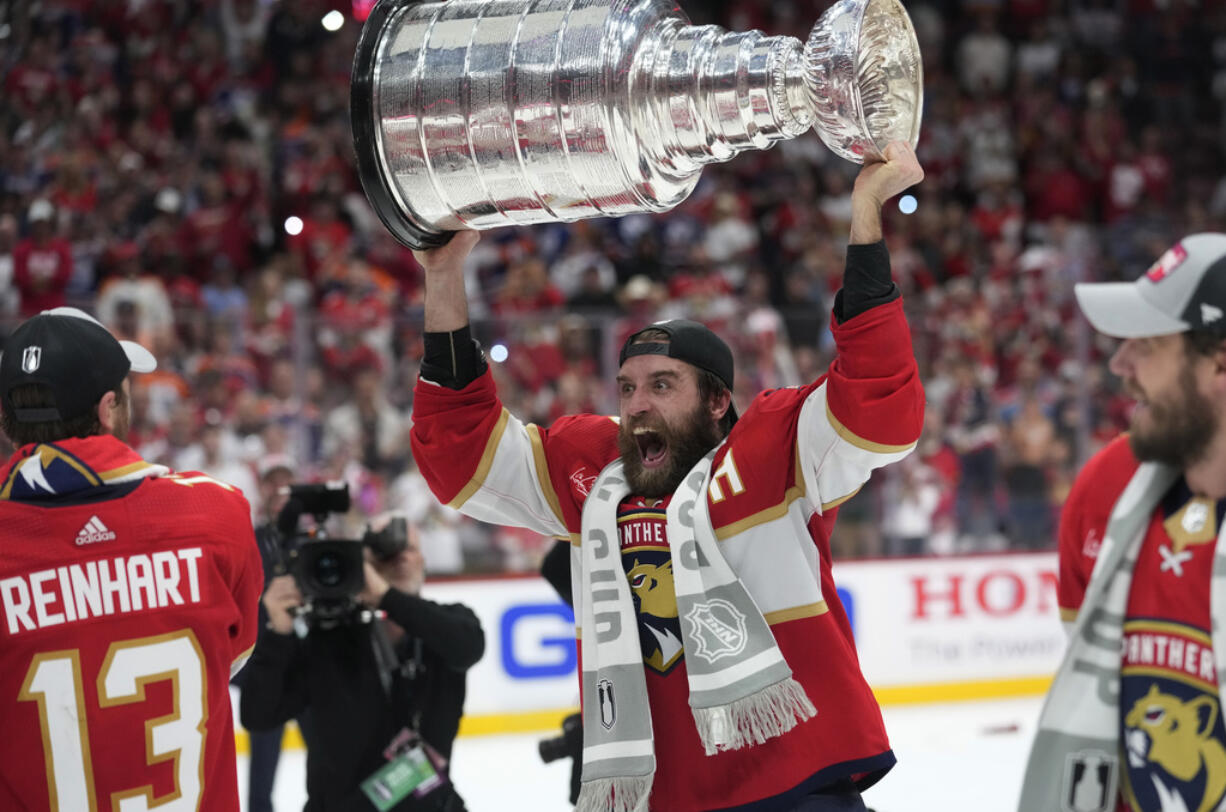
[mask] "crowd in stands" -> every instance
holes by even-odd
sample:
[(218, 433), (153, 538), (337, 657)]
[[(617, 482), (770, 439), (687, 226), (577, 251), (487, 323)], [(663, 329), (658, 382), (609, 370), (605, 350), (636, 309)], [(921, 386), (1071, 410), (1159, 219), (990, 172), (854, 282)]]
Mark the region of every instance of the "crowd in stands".
[[(348, 120), (348, 82), (360, 24), (348, 2), (312, 0), (46, 0), (0, 6), (0, 337), (21, 318), (64, 303), (86, 306), (115, 331), (154, 349), (160, 369), (135, 379), (132, 444), (150, 460), (207, 472), (243, 488), (259, 515), (259, 477), (289, 459), (299, 479), (342, 479), (350, 483), (356, 517), (401, 508), (425, 526), (427, 563), (433, 572), (533, 569), (548, 540), (464, 521), (429, 495), (408, 451), (412, 390), (421, 353), (421, 268), (374, 217), (357, 180)], [(1126, 426), (1129, 404), (1104, 367), (1113, 346), (1088, 330), (1071, 295), (1075, 280), (1134, 279), (1182, 233), (1226, 229), (1226, 12), (1212, 0), (911, 0), (927, 78), (919, 153), (927, 174), (911, 215), (892, 208), (885, 230), (928, 393), (927, 426), (917, 454), (879, 474), (843, 510), (833, 543), (839, 557), (1052, 548), (1060, 503), (1081, 461)], [(732, 340), (737, 354), (737, 401), (743, 409), (757, 390), (812, 380), (830, 361), (829, 311), (841, 278), (855, 165), (837, 159), (813, 133), (706, 169), (693, 196), (670, 213), (486, 232), (469, 265), (474, 323), (511, 412), (542, 425), (578, 410), (616, 411), (611, 382), (621, 338), (651, 320), (679, 316), (701, 319)], [(826, 3), (715, 0), (683, 5), (693, 21), (804, 37)], [(347, 19), (334, 33), (320, 23), (334, 5)]]

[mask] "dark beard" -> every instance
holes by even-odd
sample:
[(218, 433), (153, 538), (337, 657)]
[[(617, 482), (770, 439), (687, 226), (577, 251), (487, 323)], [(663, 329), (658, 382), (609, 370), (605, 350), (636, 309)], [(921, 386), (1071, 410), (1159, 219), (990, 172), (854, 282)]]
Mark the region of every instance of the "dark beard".
[(1158, 462), (1183, 470), (1204, 457), (1209, 440), (1216, 433), (1219, 421), (1210, 402), (1197, 391), (1191, 368), (1185, 368), (1179, 379), (1182, 398), (1180, 403), (1149, 401), (1149, 410), (1153, 428), (1143, 434), (1134, 427), (1129, 436), (1130, 447), (1140, 462)]
[[(650, 498), (660, 498), (673, 493), (686, 475), (698, 461), (719, 444), (722, 439), (717, 423), (712, 420), (706, 407), (701, 403), (683, 419), (681, 427), (672, 427), (662, 422), (645, 421), (622, 423), (618, 435), (618, 445), (626, 477), (633, 494)], [(648, 470), (643, 467), (641, 451), (632, 431), (640, 427), (651, 428), (667, 441), (670, 462), (662, 468)]]

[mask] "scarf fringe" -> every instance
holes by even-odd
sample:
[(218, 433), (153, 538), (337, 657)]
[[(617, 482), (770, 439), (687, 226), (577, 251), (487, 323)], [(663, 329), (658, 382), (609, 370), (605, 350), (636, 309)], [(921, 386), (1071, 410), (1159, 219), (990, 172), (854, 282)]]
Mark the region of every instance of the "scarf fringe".
[(725, 705), (692, 709), (696, 724), (706, 755), (715, 755), (718, 751), (733, 750), (753, 744), (759, 744), (788, 732), (799, 723), (815, 716), (817, 711), (800, 684), (792, 676), (756, 692)]
[(583, 782), (574, 812), (646, 812), (652, 781), (652, 775), (641, 777), (627, 777), (600, 779)]

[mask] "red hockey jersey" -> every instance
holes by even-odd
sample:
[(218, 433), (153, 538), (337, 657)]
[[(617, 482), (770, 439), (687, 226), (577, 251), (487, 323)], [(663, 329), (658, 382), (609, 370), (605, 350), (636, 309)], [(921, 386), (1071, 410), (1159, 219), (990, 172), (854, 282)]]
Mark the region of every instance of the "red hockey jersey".
[[(1226, 508), (1226, 502), (1196, 498), (1180, 477), (1153, 511), (1134, 566), (1124, 621), (1120, 668), (1120, 721), (1121, 791), (1117, 810), (1127, 812), (1164, 808), (1216, 809), (1226, 795), (1226, 729), (1223, 724), (1211, 632), (1210, 587), (1216, 541)], [(1139, 466), (1124, 436), (1100, 451), (1081, 471), (1063, 510), (1060, 533), (1060, 569), (1059, 598), (1063, 620), (1072, 623), (1081, 607), (1112, 509)]]
[(144, 461), (123, 443), (106, 435), (23, 447), (0, 473), (0, 745), (0, 809), (72, 812), (151, 809), (235, 812), (239, 809), (229, 678), (255, 644), (262, 569), (245, 499), (237, 489), (198, 473), (174, 474)]
[[(705, 756), (689, 705), (684, 653), (670, 623), (676, 614), (667, 543), (659, 508), (628, 497), (618, 513), (622, 560), (636, 598), (657, 766), (649, 803), (656, 812), (789, 808), (800, 795), (846, 777), (868, 786), (894, 763), (877, 704), (860, 671), (851, 631), (831, 577), (829, 543), (838, 505), (854, 494), (877, 466), (899, 459), (911, 451), (922, 427), (923, 395), (900, 300), (832, 326), (839, 353), (828, 374), (806, 386), (762, 393), (744, 413), (713, 460), (707, 491), (711, 519), (723, 554), (764, 615), (787, 662), (817, 708), (818, 716), (761, 745)], [(598, 473), (618, 455), (616, 421), (589, 415), (561, 418), (548, 429), (522, 424), (502, 407), (488, 373), (458, 392), (420, 380), (414, 406), (413, 450), (421, 470), (440, 500), (484, 521), (522, 526), (579, 543), (583, 505)], [(581, 617), (582, 591), (575, 582), (576, 617)]]

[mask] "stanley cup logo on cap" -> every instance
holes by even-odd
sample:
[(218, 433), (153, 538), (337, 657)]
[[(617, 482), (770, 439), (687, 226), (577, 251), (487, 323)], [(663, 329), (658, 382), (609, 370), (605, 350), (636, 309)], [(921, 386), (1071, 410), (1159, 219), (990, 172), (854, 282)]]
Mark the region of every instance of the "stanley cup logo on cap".
[(24, 373), (32, 373), (38, 370), (41, 364), (42, 347), (35, 345), (26, 347), (23, 351), (21, 368)]

